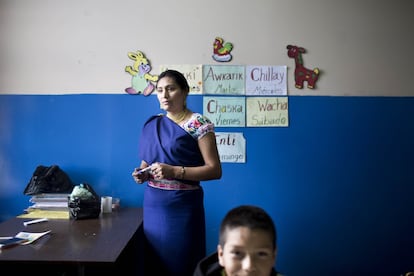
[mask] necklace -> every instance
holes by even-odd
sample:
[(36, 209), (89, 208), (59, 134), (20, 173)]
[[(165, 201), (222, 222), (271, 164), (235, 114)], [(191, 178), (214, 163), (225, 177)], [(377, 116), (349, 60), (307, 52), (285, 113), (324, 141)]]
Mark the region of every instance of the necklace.
[(169, 113), (168, 112), (167, 117), (174, 121), (174, 122), (178, 124), (184, 120), (188, 112), (188, 109), (186, 108), (185, 107), (183, 111), (182, 111), (177, 115), (173, 115)]

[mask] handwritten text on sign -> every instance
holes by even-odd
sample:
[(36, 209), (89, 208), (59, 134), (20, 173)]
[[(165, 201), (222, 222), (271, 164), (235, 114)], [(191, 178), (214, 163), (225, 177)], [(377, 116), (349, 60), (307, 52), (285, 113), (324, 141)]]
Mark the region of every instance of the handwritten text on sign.
[(243, 133), (234, 133), (216, 132), (216, 140), (219, 154), (221, 162), (226, 163), (246, 163), (246, 141), (244, 137), (243, 138)]
[(245, 97), (210, 97), (204, 96), (203, 101), (203, 114), (207, 116), (214, 124), (217, 127), (245, 127)]
[(210, 94), (233, 95), (245, 95), (245, 67), (236, 65), (223, 65), (219, 66), (209, 65), (204, 65), (202, 75), (203, 73), (203, 90), (204, 94)]
[(247, 127), (283, 127), (288, 126), (288, 97), (248, 97), (246, 100), (246, 104), (247, 108), (246, 115)]
[(278, 96), (287, 95), (287, 83), (286, 79), (287, 75), (287, 66), (246, 66), (246, 95), (258, 96), (261, 95), (274, 96)]
[(161, 65), (160, 68), (160, 72), (162, 72), (168, 69), (171, 69), (176, 70), (182, 73), (185, 77), (189, 85), (191, 94), (202, 94), (202, 65), (190, 65), (186, 64), (188, 65)]

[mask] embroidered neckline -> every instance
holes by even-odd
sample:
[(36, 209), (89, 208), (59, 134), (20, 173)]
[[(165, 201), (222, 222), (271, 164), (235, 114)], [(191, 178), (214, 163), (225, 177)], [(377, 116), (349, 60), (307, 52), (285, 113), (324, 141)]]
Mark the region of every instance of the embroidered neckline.
[(173, 115), (168, 113), (167, 114), (166, 116), (177, 124), (178, 124), (184, 120), (188, 113), (188, 109), (186, 108), (182, 111), (176, 116)]

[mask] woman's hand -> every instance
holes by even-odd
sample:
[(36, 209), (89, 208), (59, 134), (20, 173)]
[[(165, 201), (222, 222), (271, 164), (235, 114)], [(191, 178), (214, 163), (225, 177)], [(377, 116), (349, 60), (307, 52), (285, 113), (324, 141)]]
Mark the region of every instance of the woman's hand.
[(140, 173), (139, 171), (144, 168), (135, 168), (133, 172), (132, 173), (132, 177), (133, 177), (135, 182), (139, 184), (141, 184), (149, 179), (149, 173), (148, 171), (142, 172)]
[[(140, 184), (150, 179), (150, 176), (157, 180), (178, 178), (178, 177), (181, 173), (182, 175), (181, 166), (173, 166), (168, 164), (157, 162), (154, 163), (150, 165), (152, 166), (146, 166), (138, 168), (137, 168), (133, 171), (132, 176), (136, 182)], [(149, 168), (143, 172), (139, 173), (140, 169), (141, 170), (145, 168)]]
[(165, 178), (167, 178), (167, 167), (170, 166), (162, 163), (156, 162), (151, 165), (151, 172), (155, 179), (159, 180)]
[(151, 174), (155, 177), (153, 178), (157, 180), (166, 179), (170, 179), (177, 178), (177, 170), (182, 167), (177, 166), (173, 166), (168, 164), (156, 162), (151, 165)]

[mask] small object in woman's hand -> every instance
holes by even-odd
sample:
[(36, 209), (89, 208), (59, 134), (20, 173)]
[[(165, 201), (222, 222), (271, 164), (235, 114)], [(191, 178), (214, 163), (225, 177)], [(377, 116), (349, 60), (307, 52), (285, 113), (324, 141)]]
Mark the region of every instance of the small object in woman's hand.
[(151, 170), (152, 166), (148, 166), (148, 167), (142, 169), (137, 172), (139, 174), (146, 172), (150, 170)]

